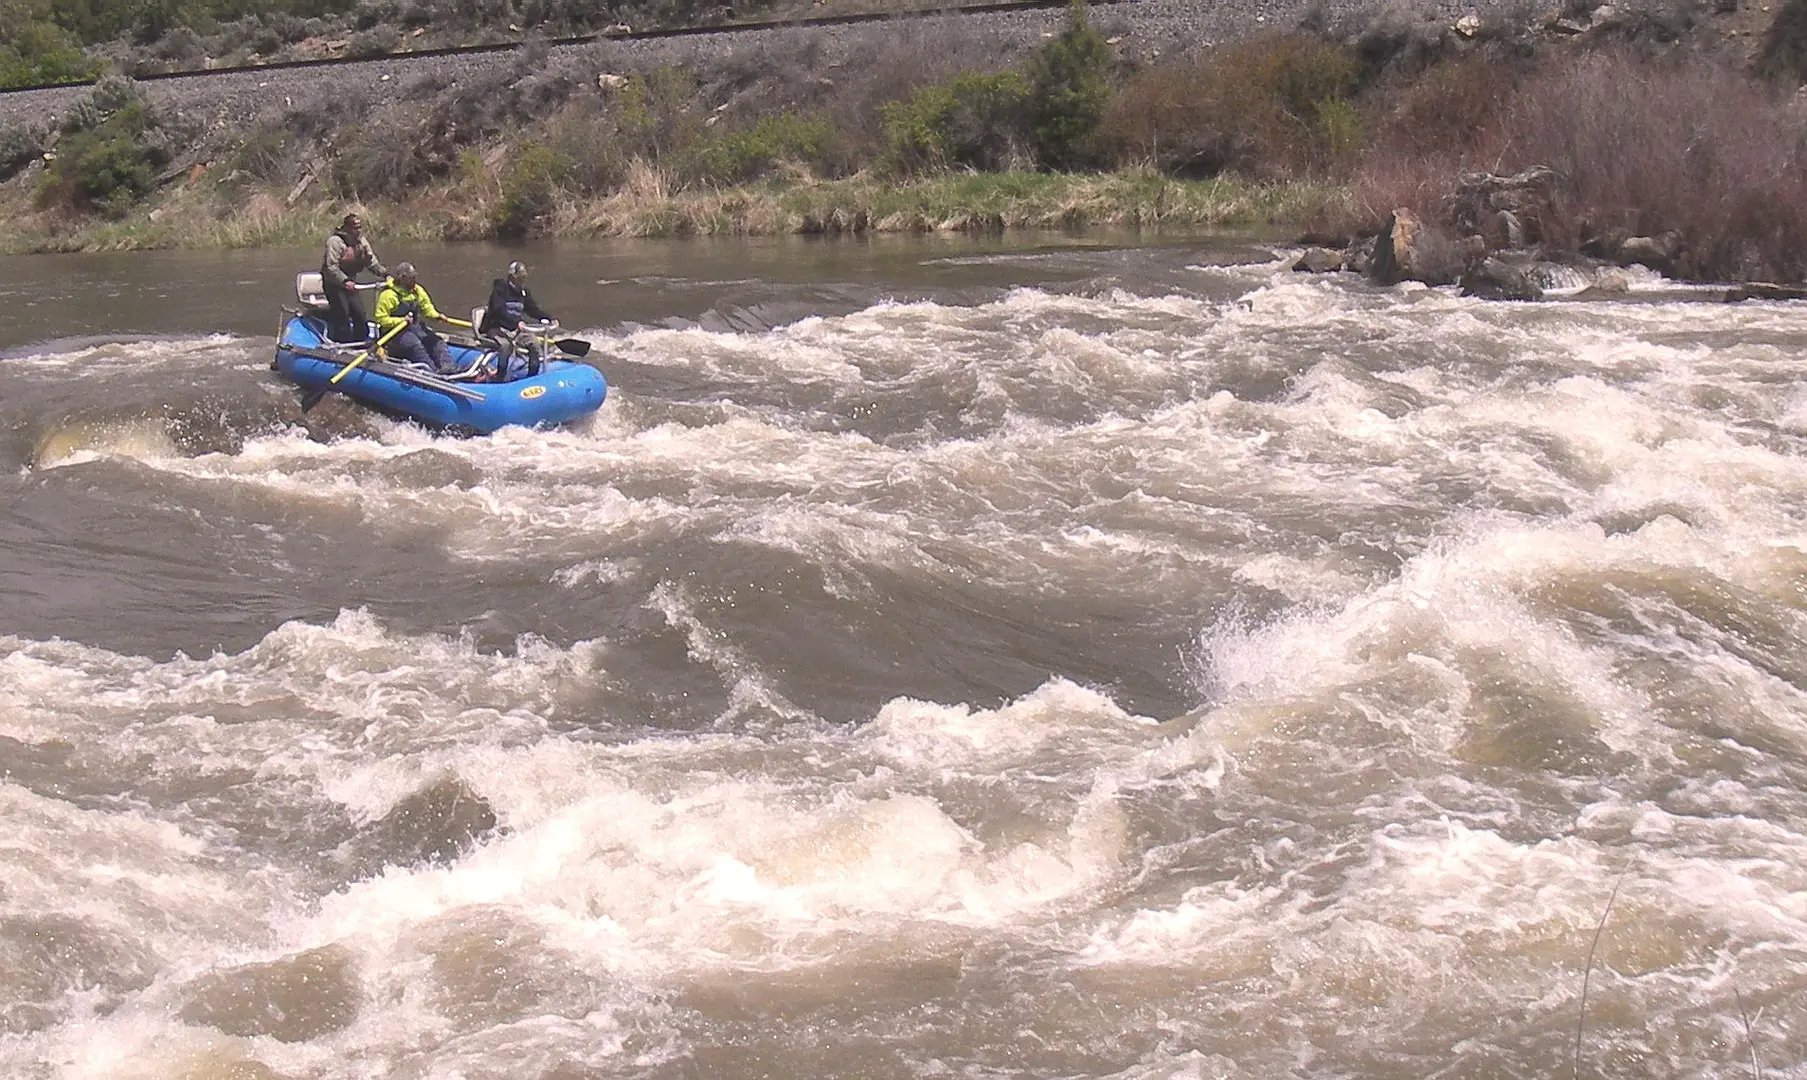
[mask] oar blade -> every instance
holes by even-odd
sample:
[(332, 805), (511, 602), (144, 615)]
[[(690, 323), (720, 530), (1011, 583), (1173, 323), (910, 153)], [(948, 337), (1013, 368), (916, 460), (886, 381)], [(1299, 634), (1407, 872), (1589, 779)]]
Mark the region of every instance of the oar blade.
[(557, 339), (553, 344), (558, 350), (569, 355), (581, 358), (589, 353), (592, 347), (591, 343), (582, 339), (570, 338)]

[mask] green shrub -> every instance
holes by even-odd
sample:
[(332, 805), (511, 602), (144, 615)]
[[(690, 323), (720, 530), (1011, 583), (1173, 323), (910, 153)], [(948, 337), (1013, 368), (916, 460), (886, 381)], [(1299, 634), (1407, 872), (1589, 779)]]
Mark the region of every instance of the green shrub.
[(1327, 156), (1338, 161), (1347, 160), (1364, 145), (1367, 125), (1362, 111), (1350, 100), (1340, 97), (1328, 97), (1312, 103), (1310, 133)]
[(97, 128), (106, 120), (128, 106), (142, 101), (135, 84), (131, 79), (117, 75), (107, 75), (98, 81), (87, 95), (75, 103), (63, 117), (59, 125), (64, 132), (79, 132)]
[(10, 125), (0, 129), (0, 181), (8, 180), (41, 154), (43, 150), (44, 134), (39, 128), (27, 125)]
[(1072, 0), (1066, 30), (1031, 56), (1028, 64), (1029, 102), (1038, 160), (1046, 167), (1060, 169), (1088, 164), (1096, 158), (1093, 140), (1112, 96), (1110, 83), (1111, 51), (1103, 36), (1089, 24), (1083, 0)]
[(527, 142), (512, 154), (501, 176), (501, 196), (491, 215), (491, 224), (499, 238), (517, 240), (542, 233), (556, 207), (558, 188), (566, 169), (565, 163), (551, 147), (537, 142)]
[(777, 164), (788, 162), (808, 167), (819, 173), (830, 171), (837, 134), (831, 122), (821, 116), (807, 117), (786, 113), (761, 117), (750, 130), (719, 132), (711, 130), (678, 166), (678, 171), (688, 178), (707, 184), (730, 185), (751, 181), (769, 173)]
[(128, 77), (110, 74), (96, 82), (89, 96), (99, 110), (107, 116), (119, 111), (131, 104), (142, 101), (136, 83)]
[(645, 76), (633, 75), (617, 92), (620, 108), (617, 123), (626, 154), (663, 161), (678, 160), (703, 140), (708, 128), (691, 107), (697, 89), (695, 77), (675, 67), (662, 67)]
[(138, 45), (152, 45), (181, 23), (180, 0), (141, 0), (133, 7), (132, 38)]
[(988, 170), (1007, 168), (1023, 155), (1029, 134), (1029, 82), (1014, 70), (992, 74), (964, 74), (946, 83), (917, 88), (907, 101), (890, 103), (883, 108), (884, 162), (889, 169), (905, 174), (957, 166)]
[(394, 26), (380, 25), (368, 30), (353, 34), (349, 41), (348, 54), (355, 58), (364, 58), (385, 55), (395, 51), (401, 44), (401, 34)]
[(882, 105), (882, 133), (885, 161), (892, 171), (908, 174), (945, 168), (951, 161), (942, 121), (954, 106), (953, 95), (947, 83), (916, 88), (907, 100)]
[(586, 98), (560, 112), (548, 129), (548, 143), (567, 167), (563, 182), (573, 191), (587, 195), (605, 194), (618, 188), (627, 174), (629, 151), (617, 129), (616, 118), (606, 104), (593, 98)]
[(398, 0), (360, 0), (354, 11), (352, 22), (355, 29), (359, 31), (368, 31), (385, 23), (394, 21), (399, 17), (400, 7)]
[(33, 85), (79, 83), (93, 77), (100, 65), (85, 56), (74, 39), (58, 26), (47, 20), (20, 20), (15, 24), (4, 7), (0, 5), (0, 11), (9, 15), (0, 31), (0, 89)]
[(62, 118), (59, 125), (63, 132), (77, 132), (90, 130), (99, 126), (107, 117), (89, 97), (77, 101)]
[(156, 136), (153, 119), (142, 103), (133, 102), (92, 130), (78, 132), (62, 140), (37, 195), (41, 206), (65, 206), (79, 211), (100, 213), (109, 217), (123, 217), (137, 202), (155, 190), (157, 171), (171, 160), (167, 147)]

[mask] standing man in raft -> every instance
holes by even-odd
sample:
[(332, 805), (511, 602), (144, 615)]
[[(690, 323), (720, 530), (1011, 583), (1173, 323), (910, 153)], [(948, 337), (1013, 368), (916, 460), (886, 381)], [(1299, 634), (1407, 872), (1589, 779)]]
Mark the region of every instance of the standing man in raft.
[(328, 337), (336, 342), (361, 343), (368, 338), (368, 319), (357, 293), (356, 275), (367, 272), (386, 278), (389, 274), (377, 258), (368, 240), (364, 235), (361, 217), (355, 212), (345, 215), (340, 227), (327, 237), (321, 271), (323, 286), (329, 310)]

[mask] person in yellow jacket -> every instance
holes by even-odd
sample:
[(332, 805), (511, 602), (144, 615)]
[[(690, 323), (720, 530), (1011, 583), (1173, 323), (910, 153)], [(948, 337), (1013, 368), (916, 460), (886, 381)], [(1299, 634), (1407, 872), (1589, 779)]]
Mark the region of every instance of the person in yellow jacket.
[(446, 373), (452, 366), (446, 341), (425, 324), (427, 319), (450, 321), (435, 308), (426, 290), (419, 285), (415, 268), (411, 262), (402, 262), (396, 266), (394, 275), (385, 283), (376, 300), (374, 315), (381, 336), (401, 325), (408, 327), (388, 340), (387, 351), (392, 357), (432, 368), (435, 372)]

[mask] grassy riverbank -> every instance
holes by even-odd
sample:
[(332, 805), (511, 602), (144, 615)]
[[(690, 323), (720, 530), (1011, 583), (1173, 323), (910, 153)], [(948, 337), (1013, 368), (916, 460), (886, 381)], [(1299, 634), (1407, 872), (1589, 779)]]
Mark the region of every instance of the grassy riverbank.
[[(1311, 182), (1260, 184), (1224, 177), (1198, 181), (1174, 179), (1143, 168), (1108, 174), (1010, 173), (934, 175), (901, 185), (865, 175), (834, 181), (774, 180), (733, 188), (682, 191), (651, 167), (640, 165), (631, 183), (611, 195), (589, 199), (561, 198), (551, 210), (544, 235), (559, 237), (659, 237), (880, 232), (983, 231), (1112, 228), (1157, 234), (1221, 228), (1294, 230), (1333, 211), (1348, 197), (1340, 188)], [(202, 179), (166, 197), (152, 212), (118, 221), (47, 214), (20, 213), (0, 235), (0, 252), (11, 254), (168, 248), (232, 248), (315, 243), (335, 224), (342, 207), (328, 200), (290, 206), (274, 191), (251, 192), (232, 213), (223, 213)], [(475, 184), (439, 186), (402, 201), (375, 201), (364, 210), (375, 235), (390, 240), (469, 240), (490, 238), (499, 194)]]

